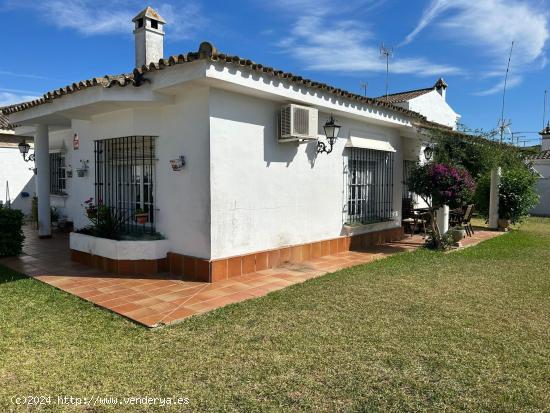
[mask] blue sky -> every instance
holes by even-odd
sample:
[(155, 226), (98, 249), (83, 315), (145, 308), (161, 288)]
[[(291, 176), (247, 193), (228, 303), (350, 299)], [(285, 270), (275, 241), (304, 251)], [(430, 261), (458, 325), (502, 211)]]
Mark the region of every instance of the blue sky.
[[(195, 50), (203, 39), (213, 42), (219, 50), (362, 94), (361, 83), (368, 82), (368, 96), (383, 95), (385, 87), (385, 62), (379, 55), (379, 45), (383, 43), (394, 48), (390, 63), (390, 92), (429, 87), (442, 75), (449, 85), (448, 100), (468, 127), (490, 129), (495, 127), (500, 116), (503, 80), (511, 42), (515, 41), (505, 113), (512, 121), (511, 130), (519, 132), (540, 130), (542, 125), (544, 90), (550, 88), (550, 67), (547, 63), (550, 32), (550, 0), (346, 0), (210, 1), (200, 0), (150, 1), (110, 0), (0, 0), (4, 39), (2, 63), (0, 67), (0, 105), (30, 99), (52, 89), (90, 77), (132, 71), (134, 54), (131, 18), (147, 5), (155, 7), (166, 20), (165, 56)], [(532, 134), (523, 134), (527, 138), (537, 138)]]

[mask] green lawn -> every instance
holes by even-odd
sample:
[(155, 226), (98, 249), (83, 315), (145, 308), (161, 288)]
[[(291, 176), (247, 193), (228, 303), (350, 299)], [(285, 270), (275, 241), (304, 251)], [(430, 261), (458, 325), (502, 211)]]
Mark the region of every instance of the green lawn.
[[(90, 396), (114, 396), (189, 397), (189, 405), (176, 411), (389, 411), (444, 410), (537, 411), (550, 409), (550, 220), (532, 219), (520, 229), (473, 247), (447, 254), (422, 251), (403, 254), (315, 279), (271, 294), (266, 297), (234, 305), (188, 320), (171, 328), (148, 330), (67, 294), (0, 268), (0, 411), (18, 410), (9, 402), (13, 395)], [(49, 405), (32, 411), (144, 411), (146, 407), (97, 407), (77, 408)], [(156, 407), (149, 410), (170, 411), (174, 409)]]

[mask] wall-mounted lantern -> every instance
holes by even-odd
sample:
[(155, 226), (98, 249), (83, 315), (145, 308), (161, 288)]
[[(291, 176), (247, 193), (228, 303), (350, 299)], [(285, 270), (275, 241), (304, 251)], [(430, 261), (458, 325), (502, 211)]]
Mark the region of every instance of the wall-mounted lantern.
[(30, 145), (23, 140), (22, 142), (18, 144), (18, 148), (23, 157), (23, 158), (25, 162), (30, 162), (35, 160), (35, 154), (31, 154), (27, 156), (28, 153), (30, 149)]
[(425, 149), (424, 150), (424, 156), (427, 161), (431, 161), (433, 157), (434, 153), (434, 149), (433, 145), (427, 145)]
[(325, 134), (329, 147), (323, 142), (317, 142), (317, 153), (324, 153), (328, 154), (332, 152), (333, 146), (338, 136), (341, 126), (336, 124), (334, 119), (331, 115), (329, 120), (323, 126)]

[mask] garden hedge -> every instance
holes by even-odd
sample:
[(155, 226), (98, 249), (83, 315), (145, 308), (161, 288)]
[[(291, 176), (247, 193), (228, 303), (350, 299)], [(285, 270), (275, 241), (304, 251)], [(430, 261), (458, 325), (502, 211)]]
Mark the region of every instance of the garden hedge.
[(24, 239), (22, 228), (24, 215), (20, 210), (15, 209), (11, 209), (4, 207), (0, 207), (0, 257), (17, 255), (21, 253)]

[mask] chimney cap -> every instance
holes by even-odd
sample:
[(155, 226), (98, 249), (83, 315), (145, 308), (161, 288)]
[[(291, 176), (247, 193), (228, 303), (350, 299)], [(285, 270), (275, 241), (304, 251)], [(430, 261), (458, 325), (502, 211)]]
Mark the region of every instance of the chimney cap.
[(437, 90), (442, 88), (445, 89), (448, 87), (447, 83), (445, 82), (443, 78), (439, 78), (436, 83), (435, 82), (434, 88), (437, 89)]
[(547, 125), (543, 130), (539, 132), (540, 135), (544, 137), (545, 136), (550, 136), (550, 120)]
[(132, 22), (136, 22), (138, 19), (143, 18), (147, 18), (155, 20), (161, 23), (166, 23), (164, 19), (158, 14), (158, 12), (149, 6), (147, 6), (147, 7), (135, 16), (132, 20)]

